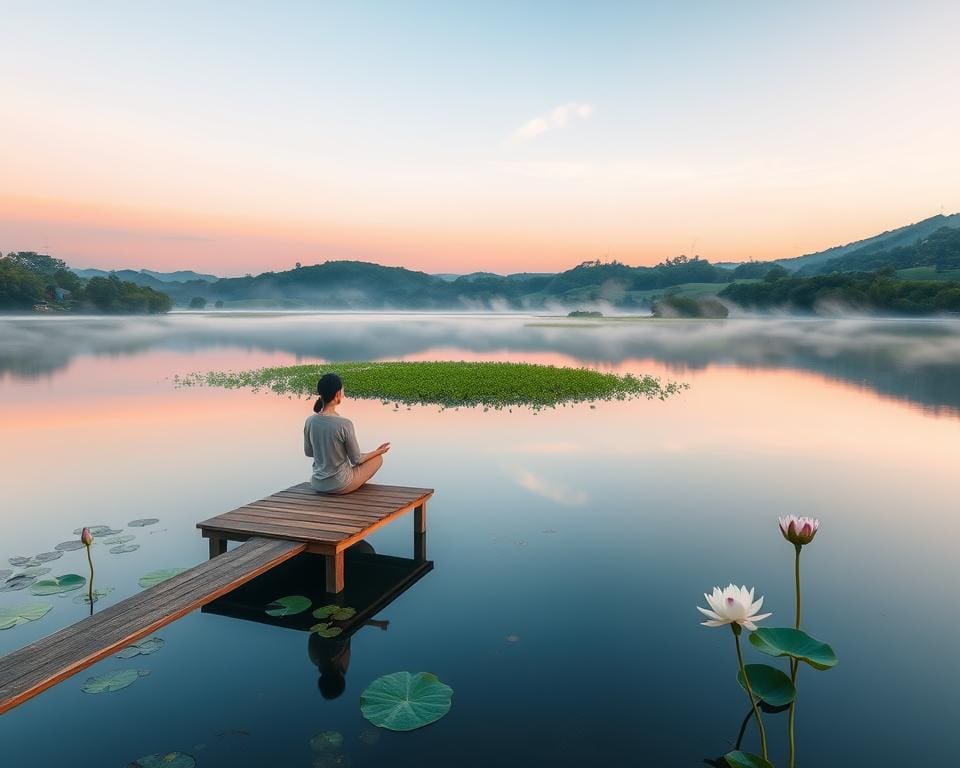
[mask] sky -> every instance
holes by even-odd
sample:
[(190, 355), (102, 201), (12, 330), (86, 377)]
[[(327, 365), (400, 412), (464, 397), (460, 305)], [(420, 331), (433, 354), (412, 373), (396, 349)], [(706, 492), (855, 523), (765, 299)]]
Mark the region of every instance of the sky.
[(845, 243), (934, 215), (960, 211), (960, 102), (953, 91), (960, 78), (960, 4), (950, 1), (872, 2), (668, 0), (661, 2), (258, 2), (0, 1), (0, 249), (50, 252), (76, 267), (190, 269), (222, 275), (256, 273), (337, 259), (358, 259), (438, 273), (556, 271), (599, 257), (641, 266), (683, 253), (718, 261), (782, 258)]

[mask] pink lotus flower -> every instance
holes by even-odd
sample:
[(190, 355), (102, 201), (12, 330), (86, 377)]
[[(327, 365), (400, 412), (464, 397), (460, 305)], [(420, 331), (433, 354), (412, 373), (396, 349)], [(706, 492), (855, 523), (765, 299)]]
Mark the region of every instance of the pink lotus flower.
[(82, 530), (80, 539), (83, 544), (88, 547), (92, 546), (93, 540), (93, 536), (90, 531), (89, 527), (84, 527)]
[(755, 623), (772, 615), (771, 613), (761, 614), (756, 613), (761, 609), (763, 602), (762, 596), (754, 602), (754, 588), (748, 590), (745, 586), (739, 587), (731, 584), (721, 591), (720, 587), (715, 587), (712, 594), (703, 594), (711, 609), (696, 607), (708, 620), (702, 624), (709, 627), (718, 627), (730, 624), (737, 624), (751, 631), (757, 630)]
[(802, 546), (811, 542), (814, 538), (819, 528), (820, 522), (818, 519), (807, 517), (799, 517), (792, 515), (785, 517), (779, 517), (779, 523), (780, 529), (785, 539), (793, 544)]

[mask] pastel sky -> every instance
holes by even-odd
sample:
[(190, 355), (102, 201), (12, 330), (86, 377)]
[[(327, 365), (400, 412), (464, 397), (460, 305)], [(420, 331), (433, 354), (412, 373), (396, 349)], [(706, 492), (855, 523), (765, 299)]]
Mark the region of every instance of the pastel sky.
[(959, 4), (953, 1), (665, 0), (661, 2), (223, 2), (5, 2), (0, 15), (0, 251), (41, 249), (80, 267), (190, 268), (229, 276), (349, 257), (434, 272), (558, 270), (595, 257), (648, 265), (682, 252), (716, 261), (799, 255), (960, 208)]

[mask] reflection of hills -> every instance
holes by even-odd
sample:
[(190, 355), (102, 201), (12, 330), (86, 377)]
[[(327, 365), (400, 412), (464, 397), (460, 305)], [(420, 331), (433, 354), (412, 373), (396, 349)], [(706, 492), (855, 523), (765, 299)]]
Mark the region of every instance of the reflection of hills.
[(635, 359), (654, 359), (682, 371), (720, 365), (753, 368), (785, 368), (812, 371), (927, 407), (960, 410), (960, 320), (780, 319), (741, 319), (719, 322), (633, 320), (587, 323), (508, 316), (333, 316), (314, 315), (198, 316), (155, 318), (23, 318), (0, 320), (0, 374), (31, 378), (56, 372), (77, 356), (134, 355), (157, 349), (191, 351), (222, 347), (288, 353), (303, 359), (347, 360), (395, 358), (435, 349), (468, 351), (472, 353), (559, 353), (589, 365), (616, 364)]

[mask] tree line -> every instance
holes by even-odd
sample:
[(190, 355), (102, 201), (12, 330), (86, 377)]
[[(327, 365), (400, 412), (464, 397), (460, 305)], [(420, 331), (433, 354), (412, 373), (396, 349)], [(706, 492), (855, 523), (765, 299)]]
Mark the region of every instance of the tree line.
[(165, 313), (173, 307), (173, 301), (168, 295), (157, 290), (121, 280), (115, 275), (84, 280), (69, 270), (62, 260), (34, 252), (12, 252), (0, 258), (0, 311), (28, 311), (37, 310), (87, 312), (125, 314), (146, 314)]

